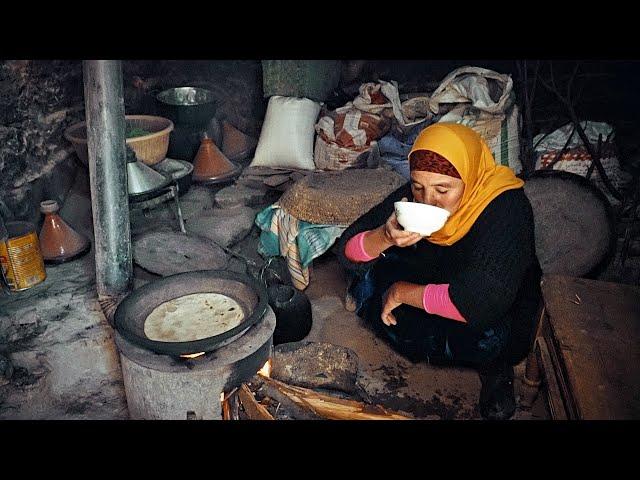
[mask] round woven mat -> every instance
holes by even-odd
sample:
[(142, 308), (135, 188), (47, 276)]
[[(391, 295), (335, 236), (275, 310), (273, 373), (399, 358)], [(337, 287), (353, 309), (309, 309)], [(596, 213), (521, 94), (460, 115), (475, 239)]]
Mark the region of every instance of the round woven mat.
[(301, 220), (316, 224), (349, 225), (373, 207), (385, 199), (388, 195), (406, 182), (404, 178), (395, 172), (382, 169), (350, 169), (336, 172), (319, 172), (308, 175), (296, 183), (283, 194), (278, 203), (283, 208), (291, 215)]

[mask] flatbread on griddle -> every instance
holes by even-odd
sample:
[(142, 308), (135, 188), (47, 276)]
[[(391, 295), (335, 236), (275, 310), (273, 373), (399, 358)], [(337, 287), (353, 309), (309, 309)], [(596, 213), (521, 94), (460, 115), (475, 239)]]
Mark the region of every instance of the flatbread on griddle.
[(148, 316), (144, 325), (144, 333), (151, 340), (165, 342), (185, 342), (198, 340), (222, 334), (240, 324), (244, 318), (244, 314), (240, 305), (230, 297), (217, 293), (196, 293), (173, 299), (158, 306)]

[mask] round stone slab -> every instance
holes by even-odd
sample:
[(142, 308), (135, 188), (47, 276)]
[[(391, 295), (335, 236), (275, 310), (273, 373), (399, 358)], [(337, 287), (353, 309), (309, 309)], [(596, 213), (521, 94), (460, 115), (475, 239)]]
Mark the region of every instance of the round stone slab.
[(219, 269), (223, 270), (227, 268), (230, 257), (219, 247), (212, 242), (202, 238), (177, 232), (149, 232), (139, 236), (133, 240), (133, 259), (136, 264), (150, 272), (162, 276), (166, 276), (180, 273), (200, 270)]

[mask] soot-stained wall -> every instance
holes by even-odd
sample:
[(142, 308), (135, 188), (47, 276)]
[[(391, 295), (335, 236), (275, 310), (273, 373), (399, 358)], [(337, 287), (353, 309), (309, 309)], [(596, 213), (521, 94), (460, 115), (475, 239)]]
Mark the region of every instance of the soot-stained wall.
[[(72, 146), (64, 137), (65, 128), (84, 119), (84, 106), (82, 62), (78, 60), (12, 60), (0, 62), (0, 213), (5, 220), (26, 220), (40, 223), (39, 202), (45, 199), (55, 199), (62, 205), (76, 175), (88, 175), (88, 171), (79, 164)], [(267, 103), (262, 96), (262, 77), (260, 60), (185, 61), (143, 60), (124, 60), (122, 64), (125, 107), (126, 114), (158, 114), (158, 109), (153, 95), (162, 89), (187, 85), (198, 86), (212, 90), (219, 101), (216, 117), (226, 120), (249, 135), (258, 136)]]

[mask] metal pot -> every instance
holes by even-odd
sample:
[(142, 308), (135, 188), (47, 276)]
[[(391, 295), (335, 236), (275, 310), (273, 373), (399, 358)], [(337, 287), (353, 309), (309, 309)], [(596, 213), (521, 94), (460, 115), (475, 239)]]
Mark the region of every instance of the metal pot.
[(209, 90), (196, 87), (178, 87), (162, 91), (156, 95), (156, 97), (163, 115), (169, 118), (176, 124), (199, 125), (205, 125), (214, 117), (217, 105), (217, 101), (213, 93)]
[(267, 287), (267, 293), (270, 305), (276, 316), (276, 326), (273, 337), (273, 344), (275, 345), (303, 340), (309, 333), (312, 327), (312, 309), (310, 301), (306, 295), (302, 292), (289, 285), (277, 284)]

